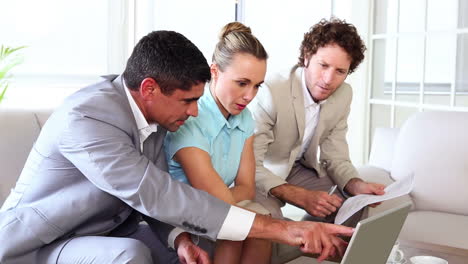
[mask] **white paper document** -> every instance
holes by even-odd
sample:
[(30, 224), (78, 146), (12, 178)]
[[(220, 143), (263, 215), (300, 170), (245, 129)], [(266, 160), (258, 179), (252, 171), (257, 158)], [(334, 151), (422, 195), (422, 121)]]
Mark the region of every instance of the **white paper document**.
[(408, 176), (387, 186), (385, 189), (385, 195), (373, 195), (363, 194), (354, 196), (347, 199), (342, 205), (337, 214), (335, 218), (335, 224), (341, 224), (354, 214), (366, 206), (375, 203), (380, 202), (398, 197), (409, 193), (413, 189), (414, 181), (414, 174), (409, 174)]

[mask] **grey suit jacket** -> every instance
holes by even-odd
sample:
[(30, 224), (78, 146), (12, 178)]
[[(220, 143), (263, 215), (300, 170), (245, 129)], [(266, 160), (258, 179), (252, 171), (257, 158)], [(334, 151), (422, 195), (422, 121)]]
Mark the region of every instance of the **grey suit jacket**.
[(163, 225), (160, 221), (176, 226), (192, 229), (193, 233), (215, 239), (229, 210), (229, 205), (201, 191), (174, 180), (164, 171), (167, 167), (162, 148), (162, 143), (166, 132), (162, 127), (158, 127), (159, 133), (151, 138), (154, 142), (145, 155), (141, 154), (138, 130), (120, 77), (110, 75), (104, 81), (82, 89), (70, 96), (51, 116), (43, 128), (28, 158), (15, 187), (5, 202), (0, 213), (0, 263), (33, 263), (37, 249), (56, 240), (75, 236), (98, 235), (105, 235), (114, 230), (119, 229), (130, 232), (136, 228), (140, 213), (154, 220), (149, 221), (153, 229)]
[[(286, 183), (286, 179), (300, 152), (305, 128), (305, 113), (304, 98), (301, 80), (303, 67), (293, 67), (292, 70), (275, 75), (266, 81), (268, 88), (260, 88), (256, 97), (249, 106), (256, 122), (254, 146), (256, 161), (256, 181), (257, 189), (266, 196), (270, 189), (282, 184)], [(318, 123), (309, 146), (300, 161), (305, 167), (316, 169), (320, 177), (329, 176), (343, 189), (348, 180), (359, 175), (350, 161), (348, 147), (346, 139), (347, 123), (352, 95), (352, 89), (348, 84), (344, 83), (321, 105)]]

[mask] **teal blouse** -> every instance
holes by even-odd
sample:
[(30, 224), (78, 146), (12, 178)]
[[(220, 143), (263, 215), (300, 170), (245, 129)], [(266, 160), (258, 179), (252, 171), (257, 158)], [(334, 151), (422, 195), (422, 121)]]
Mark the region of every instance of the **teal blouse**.
[(199, 113), (198, 117), (191, 117), (175, 132), (168, 132), (165, 141), (165, 151), (169, 167), (169, 171), (172, 177), (182, 182), (189, 183), (187, 178), (180, 164), (174, 161), (173, 157), (178, 150), (187, 147), (196, 147), (208, 153), (211, 158), (212, 165), (227, 186), (231, 185), (234, 181), (239, 167), (241, 156), (246, 139), (253, 135), (254, 123), (250, 111), (246, 108), (239, 114), (234, 116), (232, 115), (226, 120), (219, 109), (207, 85), (203, 95), (198, 102)]

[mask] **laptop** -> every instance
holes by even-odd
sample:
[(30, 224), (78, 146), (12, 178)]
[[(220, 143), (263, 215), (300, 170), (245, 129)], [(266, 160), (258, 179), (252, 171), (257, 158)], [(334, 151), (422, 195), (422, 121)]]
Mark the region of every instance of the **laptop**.
[[(360, 221), (357, 225), (354, 233), (350, 241), (340, 264), (385, 264), (398, 237), (412, 204), (408, 202), (393, 208), (385, 211)], [(322, 264), (334, 264), (337, 262), (325, 261)]]

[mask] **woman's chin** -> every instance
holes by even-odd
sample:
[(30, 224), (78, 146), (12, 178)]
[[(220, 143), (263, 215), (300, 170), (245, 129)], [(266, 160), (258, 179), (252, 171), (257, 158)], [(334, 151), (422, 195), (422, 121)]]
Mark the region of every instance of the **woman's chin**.
[(238, 115), (244, 110), (236, 109), (231, 109), (233, 110), (229, 111), (229, 114), (232, 115)]

